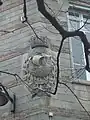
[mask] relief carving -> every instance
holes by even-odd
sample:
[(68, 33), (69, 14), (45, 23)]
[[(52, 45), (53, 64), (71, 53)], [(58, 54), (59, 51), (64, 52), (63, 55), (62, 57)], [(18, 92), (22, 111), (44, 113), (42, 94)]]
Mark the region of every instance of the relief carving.
[(23, 66), (23, 73), (25, 81), (28, 83), (29, 87), (29, 92), (30, 90), (33, 98), (36, 95), (40, 96), (45, 95), (49, 95), (49, 92), (53, 92), (54, 90), (54, 89), (56, 82), (56, 52), (52, 51), (50, 48), (49, 41), (47, 37), (42, 37), (41, 35), (40, 39), (36, 38), (37, 37), (32, 37), (30, 42), (31, 44), (31, 48), (28, 54), (27, 60), (25, 62)]

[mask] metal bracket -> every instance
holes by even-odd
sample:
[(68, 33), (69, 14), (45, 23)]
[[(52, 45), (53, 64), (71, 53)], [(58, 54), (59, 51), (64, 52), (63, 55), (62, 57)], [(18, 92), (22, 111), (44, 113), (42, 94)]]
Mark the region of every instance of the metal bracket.
[(16, 105), (16, 96), (17, 95), (13, 94), (13, 98), (11, 98), (9, 94), (3, 85), (0, 83), (0, 85), (3, 89), (7, 97), (13, 105), (13, 109), (10, 111), (13, 113), (15, 113)]
[(16, 105), (16, 95), (14, 93), (13, 98), (13, 103), (12, 101), (13, 106), (13, 109), (10, 111), (13, 113), (15, 113)]

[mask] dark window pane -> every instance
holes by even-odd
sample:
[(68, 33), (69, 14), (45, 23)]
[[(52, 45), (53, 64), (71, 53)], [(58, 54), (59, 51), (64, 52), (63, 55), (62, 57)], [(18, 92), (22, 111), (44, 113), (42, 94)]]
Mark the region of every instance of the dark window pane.
[(75, 12), (71, 12), (70, 10), (69, 15), (79, 17), (79, 14)]
[(84, 66), (75, 65), (74, 63), (75, 73), (75, 78), (79, 79), (86, 80), (86, 70), (82, 67)]
[[(88, 17), (88, 14), (84, 14), (83, 17), (85, 19), (90, 19), (90, 14)], [(89, 12), (90, 12), (90, 11), (89, 10)]]
[[(80, 69), (82, 68), (86, 67), (85, 66), (84, 51), (82, 42), (80, 38), (81, 37), (76, 36), (71, 38), (72, 47), (72, 51), (73, 63), (75, 71), (75, 78), (82, 79), (82, 80), (86, 80), (86, 73), (85, 69)], [(70, 30), (78, 30), (76, 29), (80, 28), (80, 22), (79, 22), (75, 20), (70, 20)]]
[(79, 37), (75, 38), (73, 36), (72, 41), (72, 52), (73, 58), (73, 62), (84, 66), (85, 65), (84, 61), (84, 57), (83, 50), (82, 43)]

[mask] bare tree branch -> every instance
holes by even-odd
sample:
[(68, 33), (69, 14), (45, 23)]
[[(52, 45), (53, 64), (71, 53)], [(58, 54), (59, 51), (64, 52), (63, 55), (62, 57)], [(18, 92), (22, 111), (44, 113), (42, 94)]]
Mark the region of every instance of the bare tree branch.
[(64, 34), (62, 34), (66, 32), (62, 27), (61, 25), (60, 27), (60, 25), (55, 18), (55, 17), (52, 16), (46, 11), (44, 3), (44, 0), (35, 0), (37, 1), (38, 9), (44, 16), (45, 17), (49, 20), (52, 25), (58, 30), (60, 34), (64, 37)]
[(62, 37), (63, 38), (65, 39), (69, 37), (79, 36), (82, 42), (83, 42), (85, 54), (86, 64), (86, 70), (90, 72), (89, 63), (88, 55), (89, 53), (90, 44), (87, 39), (85, 34), (81, 31), (77, 30), (73, 31), (68, 31), (64, 30), (64, 28), (57, 22), (56, 18), (51, 15), (50, 14), (46, 9), (44, 4), (44, 0), (36, 0), (38, 8), (39, 11), (43, 14), (45, 18), (47, 18), (54, 27), (58, 30)]
[(83, 26), (87, 23), (85, 23), (80, 29), (73, 31), (68, 31), (64, 30), (64, 29), (58, 22), (55, 17), (52, 16), (46, 9), (44, 4), (44, 0), (36, 0), (38, 8), (38, 10), (42, 13), (45, 18), (47, 18), (52, 25), (53, 26), (55, 27), (58, 32), (59, 30), (60, 35), (61, 33), (62, 39), (61, 44), (58, 52), (57, 59), (57, 78), (55, 90), (52, 94), (54, 94), (55, 95), (57, 91), (59, 80), (59, 58), (61, 51), (64, 40), (69, 37), (79, 36), (82, 42), (83, 42), (84, 48), (85, 53), (86, 65), (85, 69), (90, 72), (89, 63), (88, 55), (89, 53), (90, 44), (87, 39), (85, 34), (81, 31), (78, 31), (83, 27), (85, 27)]
[(64, 38), (63, 37), (59, 48), (59, 50), (57, 56), (57, 78), (55, 90), (53, 94), (55, 95), (57, 91), (59, 80), (59, 70), (60, 72), (59, 67), (59, 58), (62, 47), (64, 42)]

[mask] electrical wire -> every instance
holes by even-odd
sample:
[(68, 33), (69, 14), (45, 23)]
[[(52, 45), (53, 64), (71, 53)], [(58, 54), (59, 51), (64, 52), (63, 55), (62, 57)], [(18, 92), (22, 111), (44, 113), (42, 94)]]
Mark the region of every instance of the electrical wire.
[(32, 30), (37, 38), (40, 39), (38, 35), (36, 33), (34, 29), (30, 23), (29, 24), (28, 20), (25, 21)]
[(0, 30), (0, 32), (9, 33), (13, 33), (15, 31), (10, 31), (4, 30)]
[[(0, 73), (2, 73), (10, 75), (14, 77), (15, 77), (16, 80), (19, 80), (17, 79), (18, 77), (20, 81), (25, 85), (29, 92), (31, 92), (30, 89), (30, 88), (33, 89), (28, 85), (29, 84), (25, 82), (19, 75), (15, 73), (16, 74), (4, 71), (1, 71), (0, 69)], [(43, 92), (45, 92), (47, 92), (42, 89), (37, 88)], [(33, 91), (35, 96), (37, 93)], [(33, 99), (33, 94), (32, 97)], [(47, 94), (48, 93), (46, 93), (46, 94)]]
[[(80, 101), (76, 94), (72, 91), (70, 87), (65, 83), (61, 82), (58, 81), (59, 84), (62, 84), (68, 88), (72, 93), (78, 101), (79, 103), (88, 115), (90, 119), (90, 115), (86, 109)], [(28, 84), (24, 81), (22, 79), (18, 74), (10, 73), (11, 72), (0, 71), (2, 73), (3, 73), (16, 77), (14, 78), (18, 77), (26, 86), (27, 88), (28, 86)], [(83, 100), (81, 97), (80, 99)], [(44, 90), (43, 92), (45, 92)]]
[(0, 69), (0, 73), (2, 73), (10, 75), (14, 77), (15, 77), (16, 81), (17, 80), (17, 76), (21, 81), (23, 84), (24, 82), (24, 85), (28, 88), (30, 87), (28, 85), (18, 74), (14, 73), (16, 74), (4, 71), (1, 71)]
[(63, 82), (59, 82), (60, 86), (61, 84), (67, 87), (71, 92), (77, 100), (81, 106), (87, 114), (89, 117), (90, 119), (90, 114), (89, 113), (83, 105), (77, 96), (73, 91), (67, 84)]
[[(72, 91), (70, 87), (65, 83), (57, 81), (57, 83), (62, 84), (68, 88), (72, 93), (78, 101), (79, 103), (88, 115), (90, 119), (90, 115), (86, 109), (80, 101), (76, 94)], [(28, 84), (24, 81), (22, 79), (18, 74), (10, 73), (11, 72), (0, 71), (2, 73), (3, 73), (13, 76), (17, 79), (16, 77), (18, 77), (26, 86), (28, 89)], [(79, 99), (86, 101), (88, 101), (81, 98)], [(45, 92), (44, 90), (43, 92)], [(56, 89), (55, 88), (55, 90), (56, 90)]]
[(43, 42), (41, 38), (37, 35), (34, 29), (30, 23), (28, 21), (27, 13), (26, 0), (23, 0), (23, 5), (24, 3), (23, 9), (24, 17), (25, 21), (24, 19), (23, 23), (27, 23), (28, 25), (32, 30), (36, 37), (37, 38), (41, 41)]

